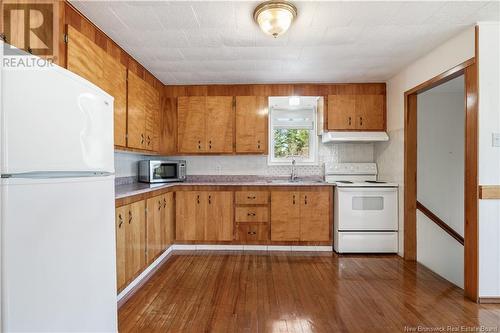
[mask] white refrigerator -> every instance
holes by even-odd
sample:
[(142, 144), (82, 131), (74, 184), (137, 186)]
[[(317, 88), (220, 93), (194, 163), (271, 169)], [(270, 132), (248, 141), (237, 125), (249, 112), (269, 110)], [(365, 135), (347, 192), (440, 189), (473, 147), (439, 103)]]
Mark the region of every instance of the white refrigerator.
[(114, 203), (113, 97), (84, 79), (59, 66), (37, 67), (18, 66), (13, 68), (2, 67), (1, 78), (1, 246), (1, 290), (2, 332), (117, 332), (117, 318)]

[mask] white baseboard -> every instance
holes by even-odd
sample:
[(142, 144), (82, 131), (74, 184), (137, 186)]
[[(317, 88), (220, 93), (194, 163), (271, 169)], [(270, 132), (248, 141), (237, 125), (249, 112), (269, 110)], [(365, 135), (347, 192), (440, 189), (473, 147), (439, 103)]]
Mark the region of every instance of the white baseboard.
[(333, 250), (332, 246), (296, 246), (268, 245), (233, 245), (199, 244), (176, 244), (172, 246), (175, 251), (180, 250), (201, 251), (205, 250), (216, 251), (226, 250), (233, 251), (289, 251), (326, 252), (332, 252)]

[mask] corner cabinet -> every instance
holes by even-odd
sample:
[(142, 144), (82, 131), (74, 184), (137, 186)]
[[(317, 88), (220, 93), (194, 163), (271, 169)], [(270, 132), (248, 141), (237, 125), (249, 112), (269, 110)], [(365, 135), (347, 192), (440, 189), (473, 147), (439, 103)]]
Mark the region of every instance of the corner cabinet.
[(233, 153), (233, 97), (229, 96), (192, 96), (190, 97), (178, 97), (178, 149), (179, 153)]
[(127, 70), (125, 66), (119, 60), (114, 58), (109, 55), (101, 48), (71, 26), (67, 24), (67, 69), (93, 83), (114, 97), (114, 142), (116, 146), (126, 147), (126, 123), (127, 119), (126, 98)]
[(328, 95), (327, 100), (327, 130), (336, 130), (341, 131), (345, 130), (360, 131), (384, 131), (386, 128), (386, 116), (385, 95)]

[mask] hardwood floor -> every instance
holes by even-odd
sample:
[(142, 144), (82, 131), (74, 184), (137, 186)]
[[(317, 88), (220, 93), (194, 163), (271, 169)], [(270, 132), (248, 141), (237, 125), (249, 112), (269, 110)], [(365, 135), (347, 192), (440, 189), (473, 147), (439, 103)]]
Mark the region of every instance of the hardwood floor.
[(340, 332), (405, 332), (418, 331), (418, 326), (431, 328), (453, 326), (475, 327), (482, 325), (500, 330), (500, 305), (479, 305), (465, 299), (461, 290), (420, 265), (405, 261), (396, 256), (338, 256), (334, 253), (246, 252), (208, 252), (175, 252), (165, 264), (119, 311), (119, 332)]

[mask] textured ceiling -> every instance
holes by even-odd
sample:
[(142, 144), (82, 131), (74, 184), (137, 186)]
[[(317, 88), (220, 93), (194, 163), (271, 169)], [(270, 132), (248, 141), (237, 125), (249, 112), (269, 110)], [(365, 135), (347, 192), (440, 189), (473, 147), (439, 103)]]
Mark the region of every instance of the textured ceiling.
[(500, 1), (449, 2), (358, 2), (314, 1), (294, 2), (298, 9), (298, 17), (288, 32), (276, 39), (264, 34), (253, 21), (252, 12), (259, 2), (249, 1), (72, 1), (76, 7), (165, 84), (315, 82), (371, 82), (387, 80), (408, 64), (446, 40), (479, 21), (500, 20)]

